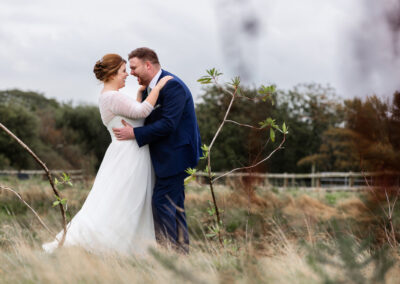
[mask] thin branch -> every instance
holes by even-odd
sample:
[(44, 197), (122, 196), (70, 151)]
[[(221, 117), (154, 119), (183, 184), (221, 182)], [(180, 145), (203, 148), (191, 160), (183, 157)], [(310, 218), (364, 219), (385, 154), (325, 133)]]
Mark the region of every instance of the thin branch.
[(391, 229), (391, 235), (393, 243), (394, 241), (395, 246), (397, 246), (397, 242), (394, 228), (392, 219), (395, 205), (397, 201), (398, 197), (399, 190), (398, 188), (397, 193), (394, 201), (392, 207), (386, 190), (385, 188), (385, 192), (389, 209), (389, 214), (388, 219)]
[(226, 120), (226, 122), (232, 123), (237, 125), (239, 126), (246, 127), (257, 130), (265, 130), (265, 128), (257, 127), (251, 125), (245, 124), (240, 123), (232, 120)]
[[(211, 151), (212, 147), (224, 125), (231, 108), (235, 99), (237, 93), (238, 87), (236, 86), (229, 105), (227, 109), (224, 117), (223, 120), (213, 138), (213, 139), (208, 148), (207, 164), (208, 166), (208, 176), (210, 183), (210, 189), (212, 196), (215, 210), (217, 219), (217, 223), (219, 227), (221, 223), (221, 221), (218, 206), (216, 200), (215, 194), (213, 186), (212, 172), (211, 165)], [(223, 246), (220, 229), (218, 232), (218, 238), (221, 245)], [(216, 78), (214, 78), (215, 83), (218, 84), (216, 80)]]
[(388, 242), (391, 248), (395, 248), (394, 247), (391, 242), (388, 231), (387, 232), (386, 226), (384, 226), (385, 234)]
[(236, 97), (241, 98), (242, 98), (252, 101), (258, 101), (261, 99), (256, 97), (255, 98), (251, 98), (244, 95), (239, 95)]
[[(8, 135), (20, 144), (37, 162), (43, 169), (46, 173), (50, 184), (54, 193), (57, 197), (61, 199), (61, 195), (60, 194), (56, 188), (52, 179), (51, 174), (47, 167), (31, 149), (23, 142), (16, 136), (6, 127), (1, 123), (0, 124), (0, 128), (5, 131)], [(67, 231), (67, 229), (66, 214), (62, 203), (60, 202), (59, 206), (62, 217), (63, 233), (63, 235), (60, 242), (59, 243), (59, 247), (61, 247), (64, 243)]]
[(231, 96), (232, 98), (234, 95), (234, 94), (228, 90), (224, 88), (218, 83), (216, 78), (213, 78), (214, 80), (215, 85), (217, 88), (218, 89), (222, 92)]
[(235, 88), (235, 92), (234, 92), (231, 100), (227, 110), (225, 114), (224, 118), (217, 131), (213, 138), (212, 142), (211, 142), (209, 147), (209, 151), (211, 151), (211, 149), (222, 128), (226, 121), (226, 119), (229, 113), (232, 106), (234, 99), (235, 101), (235, 97), (237, 90), (237, 88)]
[[(367, 185), (368, 190), (372, 193), (373, 193), (376, 198), (378, 198), (377, 194), (376, 193), (372, 187), (369, 183), (364, 171), (362, 169), (361, 172)], [(381, 203), (379, 201), (378, 203), (381, 209), (386, 216), (388, 219), (389, 217), (386, 212)]]
[(12, 189), (6, 186), (0, 185), (0, 190), (6, 190), (11, 192), (17, 196), (33, 213), (37, 218), (41, 224), (51, 235), (55, 236), (55, 233), (51, 230), (49, 228), (43, 221), (37, 213), (22, 197), (19, 193)]
[(263, 150), (267, 148), (265, 147), (267, 147), (270, 140), (270, 138), (269, 136), (266, 142), (263, 147), (262, 147), (257, 155), (254, 160), (254, 161), (256, 160), (260, 157)]
[(387, 195), (387, 191), (385, 187), (385, 194), (388, 205), (388, 217), (390, 218), (392, 215), (391, 210), (391, 206), (388, 194)]
[(397, 190), (396, 196), (392, 206), (392, 213), (394, 210), (394, 208), (399, 196), (400, 188), (400, 186)]
[[(387, 189), (385, 187), (385, 193), (386, 199), (388, 206), (388, 214), (380, 202), (378, 202), (379, 206), (380, 206), (383, 213), (384, 213), (391, 228), (391, 236), (389, 236), (389, 233), (386, 228), (386, 223), (384, 219), (383, 225), (388, 242), (391, 247), (397, 247), (397, 242), (394, 228), (392, 218), (393, 213), (395, 205), (398, 199), (400, 187), (397, 191), (396, 197), (394, 201), (392, 207), (391, 205), (389, 197), (387, 193)], [(377, 197), (376, 193), (370, 185), (368, 181), (364, 172), (363, 170), (362, 173), (369, 190)], [(390, 237), (394, 243), (394, 246), (390, 240)]]
[(232, 173), (236, 171), (253, 168), (264, 162), (270, 158), (275, 152), (281, 149), (283, 149), (282, 145), (283, 145), (286, 139), (286, 136), (285, 133), (282, 141), (279, 146), (275, 149), (265, 158), (255, 164), (254, 164), (250, 166), (238, 168), (232, 170), (213, 179), (212, 182), (214, 182), (219, 179)]

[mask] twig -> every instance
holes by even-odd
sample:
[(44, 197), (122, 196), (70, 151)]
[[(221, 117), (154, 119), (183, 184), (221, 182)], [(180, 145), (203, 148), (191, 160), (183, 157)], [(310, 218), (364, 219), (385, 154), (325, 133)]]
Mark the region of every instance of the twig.
[[(376, 193), (373, 189), (371, 185), (369, 183), (366, 176), (364, 171), (362, 169), (361, 172), (367, 185), (367, 187), (370, 191), (370, 192), (374, 194), (377, 199), (378, 197)], [(381, 204), (379, 202), (379, 205), (386, 216), (387, 217), (389, 216), (387, 215), (385, 210)]]
[[(386, 224), (385, 220), (383, 226), (384, 227), (385, 233), (389, 244), (392, 248), (397, 247), (398, 243), (397, 241), (393, 224), (392, 219), (393, 214), (395, 205), (398, 199), (399, 193), (400, 188), (397, 189), (397, 193), (392, 206), (391, 202), (387, 193), (387, 189), (385, 187), (385, 195), (388, 206), (388, 212), (386, 212), (386, 211), (380, 202), (378, 202), (379, 206), (380, 206), (382, 211), (385, 215), (390, 226), (390, 231), (391, 229), (390, 235), (386, 228)], [(364, 172), (363, 170), (362, 172), (363, 176), (369, 190), (378, 198), (376, 193), (372, 188), (368, 181)]]
[(236, 97), (241, 98), (242, 98), (252, 101), (258, 101), (261, 99), (256, 97), (257, 98), (251, 98), (244, 95), (240, 95)]
[(33, 213), (37, 218), (41, 224), (48, 232), (54, 236), (55, 236), (55, 233), (50, 229), (49, 228), (40, 217), (37, 213), (22, 197), (19, 193), (12, 189), (6, 186), (0, 185), (0, 190), (6, 190), (11, 192), (17, 196)]
[(231, 123), (244, 127), (246, 127), (257, 130), (265, 130), (265, 128), (252, 126), (252, 125), (243, 124), (232, 120), (227, 120), (225, 121)]
[(390, 225), (392, 241), (393, 241), (395, 246), (397, 246), (397, 242), (396, 238), (393, 224), (392, 219), (394, 208), (395, 205), (398, 197), (398, 194), (397, 194), (394, 202), (392, 208), (391, 206), (389, 198), (387, 192), (386, 188), (385, 190), (385, 193), (388, 205), (388, 220)]
[[(216, 213), (218, 226), (220, 226), (221, 221), (219, 211), (216, 200), (213, 185), (212, 173), (211, 168), (211, 150), (214, 143), (219, 134), (220, 133), (223, 126), (224, 125), (231, 108), (234, 100), (235, 100), (235, 96), (237, 92), (237, 87), (235, 87), (235, 90), (223, 120), (214, 136), (209, 148), (207, 159), (208, 165), (208, 172), (210, 184), (210, 188)], [(220, 242), (222, 246), (223, 244), (221, 236), (220, 231), (219, 229), (218, 234), (219, 242)]]
[(235, 88), (235, 91), (233, 95), (227, 110), (225, 114), (224, 118), (217, 131), (213, 138), (212, 142), (210, 144), (209, 149), (211, 152), (211, 149), (214, 143), (220, 132), (226, 121), (226, 119), (229, 113), (232, 106), (233, 102), (234, 101), (237, 90), (237, 88)]
[[(51, 174), (47, 167), (31, 149), (23, 142), (16, 136), (6, 127), (1, 123), (0, 124), (0, 128), (5, 131), (8, 135), (20, 144), (37, 162), (43, 169), (46, 173), (47, 177), (55, 195), (59, 198), (61, 199), (61, 195), (60, 194), (56, 188), (52, 179)], [(62, 217), (63, 233), (61, 240), (58, 245), (60, 247), (62, 246), (65, 240), (67, 229), (66, 214), (62, 203), (60, 202), (59, 206)]]
[(214, 182), (219, 179), (236, 171), (248, 169), (253, 168), (264, 162), (270, 158), (275, 152), (281, 149), (283, 149), (282, 145), (283, 145), (286, 139), (286, 135), (284, 133), (284, 137), (282, 141), (279, 146), (275, 149), (265, 158), (253, 165), (245, 167), (237, 168), (232, 170), (217, 177), (212, 180), (212, 182)]

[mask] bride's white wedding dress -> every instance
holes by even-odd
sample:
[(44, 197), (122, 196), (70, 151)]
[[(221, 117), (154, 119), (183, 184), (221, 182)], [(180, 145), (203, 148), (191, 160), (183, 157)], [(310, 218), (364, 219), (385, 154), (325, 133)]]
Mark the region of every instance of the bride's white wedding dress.
[[(142, 126), (146, 118), (154, 108), (146, 102), (141, 103), (116, 91), (108, 91), (100, 95), (99, 106), (102, 120), (110, 133), (112, 141), (106, 152), (90, 192), (81, 209), (69, 223), (64, 246), (78, 245), (91, 252), (115, 252), (127, 255), (145, 253), (148, 247), (156, 244), (151, 204), (153, 186), (155, 180), (150, 158), (148, 145), (139, 148), (135, 140), (119, 141), (114, 137), (112, 127), (122, 127), (121, 119), (124, 119), (134, 127)], [(63, 232), (61, 231), (53, 242), (44, 244), (43, 249), (48, 252), (54, 251), (57, 247)]]

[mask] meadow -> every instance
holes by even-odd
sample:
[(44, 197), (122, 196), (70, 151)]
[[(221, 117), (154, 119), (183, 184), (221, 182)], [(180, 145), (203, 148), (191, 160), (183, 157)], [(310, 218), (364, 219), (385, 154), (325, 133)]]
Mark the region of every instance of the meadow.
[[(216, 192), (224, 223), (222, 231), (224, 246), (213, 236), (214, 214), (210, 201), (211, 197), (207, 186), (192, 182), (187, 186), (186, 207), (191, 240), (190, 255), (181, 255), (166, 249), (158, 248), (141, 257), (91, 254), (79, 248), (62, 248), (49, 256), (41, 250), (41, 244), (53, 238), (40, 224), (29, 209), (12, 194), (4, 191), (0, 192), (0, 283), (397, 283), (400, 276), (400, 252), (396, 242), (389, 242), (384, 212), (385, 202), (378, 206), (368, 193), (352, 192), (304, 192), (294, 188), (283, 192), (278, 190), (254, 185), (250, 190), (245, 191), (240, 183), (216, 186)], [(51, 206), (55, 199), (47, 182), (36, 177), (22, 181), (12, 177), (0, 177), (0, 184), (13, 188), (37, 211), (49, 227), (56, 231), (62, 229), (58, 209)], [(88, 194), (91, 185), (91, 181), (75, 183), (60, 190), (62, 195), (67, 198), (69, 218), (77, 212)], [(392, 223), (399, 229), (399, 209), (395, 205)]]

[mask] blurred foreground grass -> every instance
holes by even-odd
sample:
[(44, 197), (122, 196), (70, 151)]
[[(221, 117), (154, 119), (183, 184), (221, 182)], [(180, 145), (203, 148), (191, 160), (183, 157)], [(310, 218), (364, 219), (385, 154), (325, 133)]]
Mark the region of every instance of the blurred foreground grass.
[[(305, 193), (294, 189), (286, 192), (273, 191), (257, 187), (250, 197), (238, 186), (233, 188), (218, 186), (216, 190), (224, 221), (224, 236), (226, 245), (223, 249), (216, 239), (205, 237), (213, 223), (212, 209), (209, 202), (211, 198), (208, 189), (193, 183), (187, 187), (186, 208), (191, 238), (191, 253), (186, 257), (163, 249), (149, 252), (149, 256), (125, 258), (113, 255), (93, 255), (79, 248), (64, 248), (49, 256), (41, 251), (41, 243), (52, 239), (29, 211), (16, 197), (7, 192), (0, 192), (0, 283), (216, 283), (397, 283), (400, 276), (399, 265), (399, 249), (389, 247), (386, 240), (385, 225), (380, 207), (372, 206), (367, 195), (359, 193), (329, 193), (319, 192)], [(1, 177), (0, 183), (18, 191), (31, 206), (37, 210), (46, 223), (57, 232), (61, 229), (58, 209), (51, 206), (54, 199), (50, 188), (46, 182), (36, 179), (21, 181), (13, 178)], [(72, 187), (65, 188), (62, 193), (68, 200), (68, 211), (71, 216), (75, 215), (88, 194), (89, 185), (77, 183)], [(399, 209), (395, 206), (394, 226), (399, 229)]]

